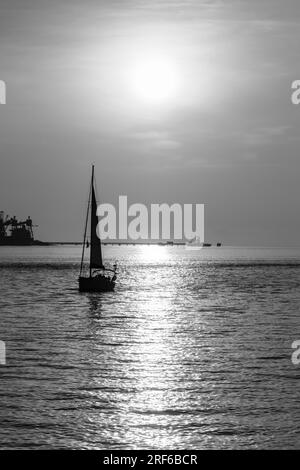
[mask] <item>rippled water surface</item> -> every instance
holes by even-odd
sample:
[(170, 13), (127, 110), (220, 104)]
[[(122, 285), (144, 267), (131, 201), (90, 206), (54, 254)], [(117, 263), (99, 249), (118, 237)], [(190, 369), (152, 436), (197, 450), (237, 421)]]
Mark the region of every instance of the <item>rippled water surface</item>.
[(117, 259), (120, 273), (115, 293), (93, 294), (78, 294), (77, 283), (80, 248), (69, 246), (56, 247), (0, 248), (1, 295), (0, 300), (0, 340), (5, 341), (7, 349), (7, 366), (0, 366), (0, 448), (140, 449), (281, 448), (300, 447), (300, 368), (291, 363), (291, 343), (300, 338), (299, 308), (300, 304), (300, 250), (217, 248), (190, 251), (180, 247), (105, 247), (105, 258), (112, 263)]

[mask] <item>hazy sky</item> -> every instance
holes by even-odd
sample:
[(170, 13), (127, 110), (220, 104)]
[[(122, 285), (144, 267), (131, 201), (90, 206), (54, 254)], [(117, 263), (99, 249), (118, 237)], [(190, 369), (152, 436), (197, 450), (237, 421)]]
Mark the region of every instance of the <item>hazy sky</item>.
[[(206, 239), (231, 244), (260, 245), (299, 245), (300, 107), (291, 104), (291, 82), (300, 78), (300, 0), (188, 0), (184, 1), (166, 0), (128, 0), (0, 0), (0, 78), (7, 83), (7, 105), (0, 105), (0, 209), (21, 218), (30, 215), (39, 226), (36, 237), (45, 240), (80, 240), (88, 188), (90, 163), (94, 161), (101, 202), (116, 203), (118, 195), (127, 195), (130, 202), (206, 203)], [(162, 67), (162, 82), (156, 83), (158, 71), (149, 76), (147, 67), (158, 67), (166, 63), (166, 70)]]

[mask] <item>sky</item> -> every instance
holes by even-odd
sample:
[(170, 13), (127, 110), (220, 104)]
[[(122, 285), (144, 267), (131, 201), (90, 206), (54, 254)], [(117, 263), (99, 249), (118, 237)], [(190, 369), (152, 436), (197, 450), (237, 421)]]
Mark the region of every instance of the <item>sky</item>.
[(300, 5), (298, 0), (215, 0), (105, 0), (0, 0), (0, 79), (5, 81), (7, 89), (7, 105), (0, 105), (0, 209), (21, 219), (30, 215), (38, 226), (35, 237), (47, 241), (79, 241), (82, 237), (91, 163), (95, 163), (98, 191), (102, 202), (117, 205), (119, 195), (128, 195), (128, 203), (205, 203), (205, 240), (230, 245), (299, 246), (299, 180), (300, 108), (291, 102), (291, 83), (300, 77)]

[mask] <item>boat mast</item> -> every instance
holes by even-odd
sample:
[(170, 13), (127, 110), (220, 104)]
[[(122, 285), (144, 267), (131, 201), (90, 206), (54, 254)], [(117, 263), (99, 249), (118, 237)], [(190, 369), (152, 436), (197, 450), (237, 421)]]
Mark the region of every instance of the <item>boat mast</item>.
[(82, 253), (80, 271), (80, 276), (81, 276), (83, 269), (84, 259), (85, 247), (86, 243), (87, 227), (88, 223), (89, 211), (91, 201), (92, 185), (91, 183), (90, 188), (88, 202), (86, 217), (85, 224), (84, 236), (83, 243)]
[[(91, 278), (92, 276), (92, 253), (93, 247), (91, 242), (90, 244), (90, 263), (89, 272)], [(92, 169), (91, 186), (91, 194), (92, 194), (94, 187), (94, 165), (92, 165)], [(93, 220), (93, 217), (91, 213), (91, 222), (90, 220), (91, 226), (91, 232), (90, 230), (91, 236), (91, 241), (92, 239)]]

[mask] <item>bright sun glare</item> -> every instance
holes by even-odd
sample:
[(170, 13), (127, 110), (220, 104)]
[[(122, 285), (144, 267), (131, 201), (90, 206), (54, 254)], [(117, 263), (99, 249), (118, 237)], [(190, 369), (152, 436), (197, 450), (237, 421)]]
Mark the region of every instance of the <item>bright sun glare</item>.
[(179, 75), (175, 64), (166, 57), (152, 57), (150, 58), (146, 58), (140, 61), (133, 66), (132, 77), (132, 84), (135, 95), (144, 102), (150, 104), (162, 104), (166, 102), (171, 101), (176, 98), (179, 90)]

